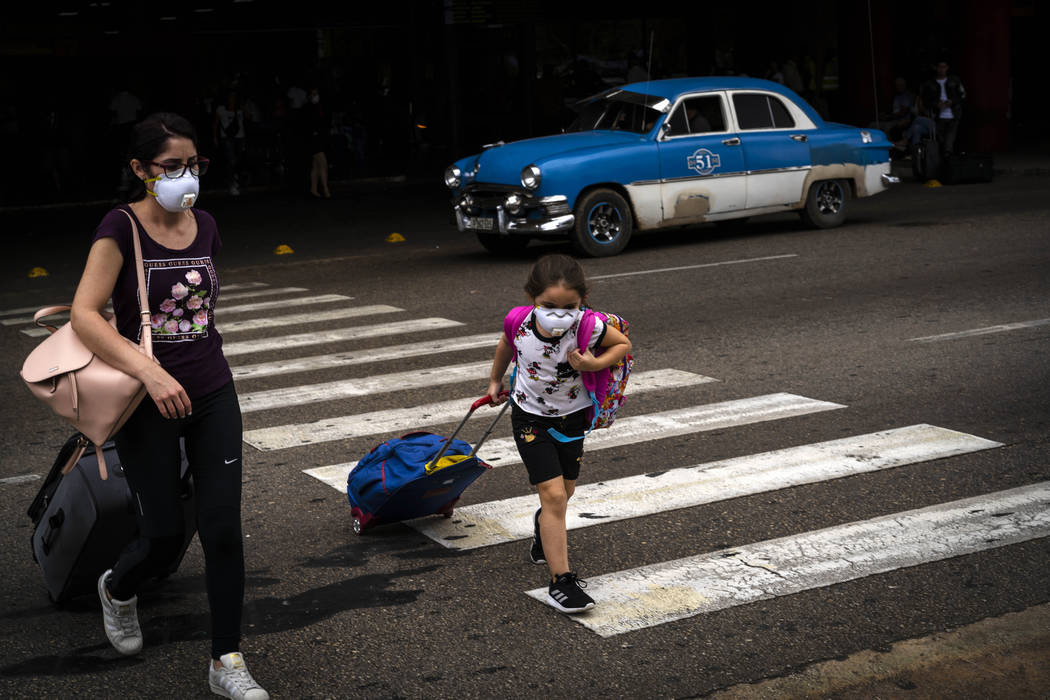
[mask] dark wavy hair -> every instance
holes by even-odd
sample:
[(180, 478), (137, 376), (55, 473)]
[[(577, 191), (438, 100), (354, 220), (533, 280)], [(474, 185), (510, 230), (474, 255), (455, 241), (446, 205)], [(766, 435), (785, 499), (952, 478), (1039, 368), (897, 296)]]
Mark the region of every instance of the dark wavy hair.
[(549, 287), (559, 284), (578, 293), (583, 300), (587, 297), (588, 287), (583, 269), (575, 259), (567, 255), (561, 254), (550, 254), (539, 258), (533, 266), (523, 290), (533, 300)]
[(197, 146), (197, 137), (195, 129), (189, 120), (175, 113), (159, 112), (147, 117), (132, 128), (125, 155), (120, 195), (127, 202), (137, 201), (146, 196), (146, 187), (133, 172), (129, 162), (134, 159), (145, 162), (154, 160), (165, 148), (168, 140), (174, 137), (181, 137), (189, 139)]

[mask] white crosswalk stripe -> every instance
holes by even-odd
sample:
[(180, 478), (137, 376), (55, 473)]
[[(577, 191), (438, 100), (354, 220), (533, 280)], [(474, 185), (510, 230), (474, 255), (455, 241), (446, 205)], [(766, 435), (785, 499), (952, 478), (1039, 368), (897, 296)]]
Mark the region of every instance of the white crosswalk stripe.
[(462, 326), (462, 322), (436, 317), (431, 317), (378, 324), (335, 329), (319, 329), (303, 333), (228, 343), (224, 342), (223, 351), (228, 358), (240, 355), (280, 350), (285, 351), (308, 346), (349, 341), (390, 335), (409, 334), (425, 334), (426, 332)]
[(40, 475), (34, 474), (27, 474), (2, 478), (0, 478), (0, 485), (14, 485), (38, 481), (41, 479)]
[[(236, 299), (250, 298), (254, 299), (264, 296), (295, 293), (309, 291), (305, 288), (297, 287), (273, 288), (262, 288), (251, 291), (238, 292), (227, 294), (225, 285), (221, 296), (223, 303)], [(24, 316), (0, 319), (0, 325), (8, 326), (28, 324), (33, 323), (33, 314), (42, 307), (25, 307), (23, 308), (0, 312), (0, 316), (16, 314), (29, 314)], [(310, 303), (307, 299), (267, 302), (273, 306), (261, 308), (280, 308), (293, 305), (305, 305)], [(324, 295), (313, 298), (315, 303), (322, 303), (328, 301), (348, 300), (353, 298), (340, 295)], [(243, 309), (236, 307), (227, 307), (223, 305), (218, 308), (217, 312), (220, 316), (229, 313), (237, 313)], [(52, 317), (57, 319), (68, 318), (68, 312), (63, 312)], [(335, 297), (332, 299), (322, 299), (322, 297)]]
[[(588, 593), (597, 601), (594, 609), (571, 619), (602, 636), (607, 637), (705, 613), (836, 584), (886, 572), (1050, 536), (1050, 481), (866, 520), (600, 576), (587, 577)], [(546, 603), (547, 589), (528, 590), (527, 595)]]
[(480, 362), (400, 372), (355, 379), (336, 381), (249, 393), (240, 396), (242, 413), (288, 407), (365, 395), (484, 379), (488, 374), (492, 364), (490, 360)]
[(368, 350), (354, 350), (301, 358), (292, 358), (271, 362), (231, 367), (235, 380), (244, 380), (262, 377), (320, 370), (420, 356), (427, 356), (443, 353), (456, 352), (484, 347), (495, 347), (499, 336), (491, 333), (437, 340), (421, 340), (417, 342)]
[(277, 300), (230, 306), (221, 306), (217, 308), (216, 314), (219, 319), (223, 319), (227, 315), (242, 313), (265, 311), (275, 309), (283, 309), (291, 307), (350, 301), (353, 297), (336, 294), (326, 294), (281, 300)]
[[(249, 298), (256, 298), (266, 295), (274, 295), (295, 293), (309, 291), (305, 288), (299, 287), (269, 288), (263, 283), (253, 283), (249, 284), (234, 284), (222, 286), (222, 298), (224, 302), (232, 299)], [(32, 314), (47, 305), (43, 304), (39, 306), (33, 306), (4, 310), (0, 310), (0, 325), (17, 325), (23, 323), (32, 323)], [(232, 290), (244, 290), (251, 289), (251, 291), (237, 291), (233, 293), (227, 293)], [(19, 318), (2, 318), (10, 316), (22, 316)]]
[[(442, 402), (407, 408), (390, 409), (362, 414), (324, 419), (312, 422), (245, 431), (244, 441), (260, 450), (275, 450), (343, 439), (386, 433), (403, 433), (420, 428), (460, 420), (475, 397), (465, 397)], [(632, 373), (629, 396), (661, 389), (680, 388), (717, 381), (709, 377), (677, 370), (655, 370), (644, 372)], [(485, 414), (474, 413), (474, 418)], [(491, 335), (483, 336), (491, 341)]]
[(334, 321), (372, 315), (400, 312), (405, 310), (387, 305), (367, 305), (369, 306), (353, 307), (324, 311), (276, 316), (267, 316), (260, 318), (233, 322), (218, 321), (216, 325), (221, 334), (226, 335), (251, 330), (266, 329), (270, 330), (280, 326), (301, 325)]
[[(236, 321), (225, 321), (222, 311), (217, 312), (216, 326), (223, 336), (239, 332), (262, 329), (273, 329), (283, 326), (311, 324), (405, 311), (400, 308), (387, 305), (369, 305), (357, 307), (349, 307), (338, 309), (276, 316), (268, 315), (258, 318)], [(49, 335), (49, 331), (44, 328), (35, 327), (21, 331), (27, 336), (34, 337)], [(286, 304), (276, 304), (271, 307), (266, 303), (263, 308), (277, 308)], [(246, 310), (246, 307), (234, 307), (233, 313)]]
[[(227, 290), (242, 290), (246, 288), (245, 284), (223, 284), (223, 302), (235, 299), (256, 298), (262, 296), (273, 296), (279, 294), (293, 294), (297, 292), (309, 292), (305, 287), (285, 287), (268, 289), (264, 283), (256, 282), (258, 288), (253, 288), (251, 292), (236, 292), (232, 294), (227, 294)], [(1, 318), (0, 325), (17, 325), (21, 323), (33, 323), (33, 315), (42, 309), (47, 304), (42, 304), (38, 306), (23, 306), (19, 309), (9, 309), (5, 311), (0, 311), (0, 317), (9, 316), (20, 316), (20, 318)]]
[[(841, 405), (788, 394), (775, 394), (765, 396), (642, 415), (619, 418), (612, 428), (591, 433), (584, 442), (585, 453), (593, 451), (682, 435), (798, 416), (823, 411), (845, 408)], [(478, 454), (494, 468), (521, 463), (513, 438), (488, 440)], [(355, 463), (345, 463), (303, 470), (308, 474), (340, 490), (345, 489), (346, 479)]]
[(269, 288), (268, 283), (258, 282), (249, 282), (245, 283), (238, 283), (224, 284), (221, 286), (221, 290), (230, 291), (249, 290), (257, 290), (263, 288)]
[[(845, 406), (786, 393), (779, 393), (757, 397), (621, 418), (610, 429), (593, 432), (585, 440), (584, 453), (592, 451), (743, 425), (805, 415), (818, 412), (845, 408)], [(485, 443), (480, 453), (486, 462), (495, 467), (521, 463), (513, 438), (491, 440)]]
[(41, 308), (47, 305), (45, 303), (37, 306), (23, 307), (5, 310), (0, 310), (0, 317), (25, 314), (30, 314), (29, 319), (31, 322), (32, 318), (31, 314), (33, 314)]
[[(567, 529), (583, 528), (612, 521), (633, 518), (801, 485), (834, 479), (998, 447), (1002, 444), (930, 425), (918, 425), (866, 435), (801, 446), (705, 464), (577, 486), (567, 516)], [(538, 504), (535, 494), (457, 508), (454, 518), (423, 518), (407, 523), (432, 539), (451, 549), (472, 549), (531, 537), (533, 533), (533, 514)]]
[[(268, 288), (270, 287), (256, 289), (249, 291), (238, 291), (230, 293), (231, 287), (226, 285), (222, 285), (220, 291), (220, 301), (224, 304), (231, 300), (247, 298), (255, 299), (264, 296), (272, 296), (310, 291), (306, 288), (296, 287)], [(222, 304), (218, 309), (222, 310)]]

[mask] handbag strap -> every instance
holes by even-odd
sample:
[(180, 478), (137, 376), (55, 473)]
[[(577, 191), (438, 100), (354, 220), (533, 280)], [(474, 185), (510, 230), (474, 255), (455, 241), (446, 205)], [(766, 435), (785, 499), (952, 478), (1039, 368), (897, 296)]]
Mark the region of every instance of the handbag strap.
[(54, 306), (45, 307), (37, 311), (34, 315), (33, 320), (36, 325), (46, 329), (53, 333), (57, 331), (57, 327), (47, 323), (42, 322), (41, 319), (49, 316), (71, 310), (69, 305), (58, 305)]
[(140, 238), (138, 227), (134, 217), (126, 210), (120, 209), (129, 219), (132, 229), (132, 236), (138, 285), (138, 300), (141, 330), (140, 335), (140, 343), (147, 357), (153, 358), (151, 316), (148, 302)]

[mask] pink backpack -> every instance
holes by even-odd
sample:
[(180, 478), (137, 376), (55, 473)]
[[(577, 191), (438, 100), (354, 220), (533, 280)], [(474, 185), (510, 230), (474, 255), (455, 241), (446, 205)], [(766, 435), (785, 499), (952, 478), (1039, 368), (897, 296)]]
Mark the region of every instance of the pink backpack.
[[(581, 379), (592, 400), (592, 406), (588, 408), (588, 417), (591, 421), (590, 429), (610, 427), (615, 420), (618, 409), (623, 405), (625, 387), (635, 359), (629, 354), (609, 368), (593, 372), (587, 371), (581, 372)], [(586, 352), (598, 318), (627, 336), (630, 323), (618, 315), (584, 308), (577, 333), (580, 352)], [(534, 307), (529, 305), (512, 308), (504, 319), (504, 336), (515, 352), (515, 361), (517, 361), (517, 349), (514, 341), (517, 331)], [(600, 355), (605, 349), (598, 347), (591, 352), (596, 356)]]

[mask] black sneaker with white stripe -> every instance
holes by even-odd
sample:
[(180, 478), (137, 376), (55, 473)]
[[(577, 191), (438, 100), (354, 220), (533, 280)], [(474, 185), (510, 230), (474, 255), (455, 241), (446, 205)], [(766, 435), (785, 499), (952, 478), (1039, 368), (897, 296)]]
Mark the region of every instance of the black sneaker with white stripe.
[(539, 528), (538, 519), (541, 509), (537, 509), (534, 515), (534, 534), (531, 547), (530, 554), (531, 561), (535, 564), (542, 564), (546, 563), (546, 559), (544, 553)]
[(569, 572), (558, 576), (549, 586), (548, 593), (549, 600), (554, 607), (564, 613), (579, 613), (594, 607), (595, 601), (581, 589), (587, 586), (585, 581), (578, 578), (575, 573)]

